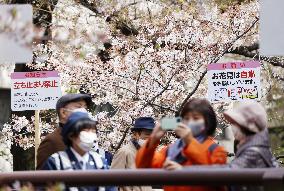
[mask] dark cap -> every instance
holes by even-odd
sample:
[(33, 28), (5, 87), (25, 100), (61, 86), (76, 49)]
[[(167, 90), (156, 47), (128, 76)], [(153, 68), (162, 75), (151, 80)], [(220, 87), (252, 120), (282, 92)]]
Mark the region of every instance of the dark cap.
[(82, 100), (86, 101), (88, 107), (90, 107), (92, 104), (92, 99), (90, 95), (86, 94), (67, 94), (63, 96), (59, 99), (58, 100), (56, 104), (56, 110), (58, 114), (61, 107), (62, 108), (66, 106), (68, 104), (72, 102), (76, 102), (77, 101)]
[(136, 118), (134, 125), (134, 127), (130, 130), (134, 131), (132, 130), (138, 130), (142, 129), (153, 130), (155, 126), (155, 122), (153, 118), (151, 117), (141, 117), (137, 119)]

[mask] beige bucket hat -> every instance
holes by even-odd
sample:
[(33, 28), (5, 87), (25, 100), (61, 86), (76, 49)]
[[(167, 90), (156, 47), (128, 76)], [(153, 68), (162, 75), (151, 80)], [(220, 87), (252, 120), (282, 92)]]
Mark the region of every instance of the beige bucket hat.
[(241, 103), (235, 108), (224, 112), (224, 115), (225, 119), (231, 123), (235, 123), (244, 128), (252, 132), (257, 133), (267, 128), (268, 123), (267, 120), (267, 115), (265, 110), (263, 106), (259, 103), (255, 101), (246, 101)]

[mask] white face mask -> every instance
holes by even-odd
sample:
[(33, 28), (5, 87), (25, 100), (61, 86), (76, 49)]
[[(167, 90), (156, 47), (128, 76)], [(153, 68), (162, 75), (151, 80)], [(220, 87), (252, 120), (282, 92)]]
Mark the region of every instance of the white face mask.
[(231, 125), (232, 131), (234, 136), (236, 140), (240, 141), (244, 139), (245, 139), (245, 135), (244, 134), (239, 127), (235, 126), (236, 125)]
[(142, 139), (138, 139), (138, 141), (137, 141), (139, 145), (139, 146), (143, 146), (145, 144), (146, 140)]
[(84, 131), (81, 131), (79, 135), (80, 142), (78, 146), (83, 150), (86, 152), (88, 152), (93, 148), (94, 144), (94, 142), (98, 140), (97, 135), (96, 133)]
[(205, 130), (205, 122), (202, 118), (201, 120), (191, 121), (186, 125), (191, 129), (192, 133), (193, 136), (196, 137), (202, 134)]

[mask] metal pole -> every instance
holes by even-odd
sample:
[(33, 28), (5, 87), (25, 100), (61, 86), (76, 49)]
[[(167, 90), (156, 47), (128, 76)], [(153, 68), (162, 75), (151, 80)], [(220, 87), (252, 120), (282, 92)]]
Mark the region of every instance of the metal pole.
[(36, 170), (37, 162), (37, 152), (40, 142), (41, 131), (40, 128), (39, 124), (40, 122), (40, 110), (35, 110), (35, 168)]
[(283, 191), (284, 189), (284, 170), (280, 168), (277, 168), (272, 171), (266, 171), (263, 176), (264, 185), (265, 191)]

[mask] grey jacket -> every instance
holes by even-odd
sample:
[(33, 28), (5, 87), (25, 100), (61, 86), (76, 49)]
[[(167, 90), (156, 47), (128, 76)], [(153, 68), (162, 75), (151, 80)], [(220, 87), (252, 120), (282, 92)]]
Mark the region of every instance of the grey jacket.
[(263, 168), (276, 167), (275, 165), (274, 158), (271, 152), (269, 142), (269, 137), (268, 130), (266, 129), (248, 138), (246, 142), (242, 145), (241, 144), (237, 150), (235, 159), (231, 162), (230, 166), (233, 168)]
[[(236, 155), (235, 159), (231, 162), (230, 167), (233, 168), (268, 168), (277, 167), (276, 161), (273, 156), (270, 150), (269, 141), (269, 137), (268, 130), (266, 129), (248, 138), (246, 142), (242, 145), (240, 145), (236, 153)], [(233, 191), (262, 191), (265, 189), (261, 186), (233, 186), (228, 190)]]

